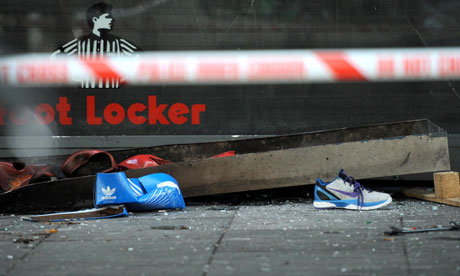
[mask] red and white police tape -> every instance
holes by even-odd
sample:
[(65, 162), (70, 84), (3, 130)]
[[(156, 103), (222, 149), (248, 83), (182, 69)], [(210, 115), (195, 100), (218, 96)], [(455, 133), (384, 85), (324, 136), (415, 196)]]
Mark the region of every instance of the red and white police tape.
[(76, 56), (64, 56), (52, 58), (47, 54), (32, 54), (12, 56), (0, 58), (0, 82), (4, 85), (22, 86), (53, 85), (74, 85), (89, 80), (107, 82), (120, 79), (132, 85), (179, 84), (251, 84), (274, 83), (301, 83), (359, 81), (414, 81), (453, 80), (460, 79), (460, 48), (396, 48), (392, 49), (356, 49), (334, 50), (274, 50), (218, 51), (158, 52), (143, 52), (128, 58), (107, 57), (96, 59), (81, 59)]

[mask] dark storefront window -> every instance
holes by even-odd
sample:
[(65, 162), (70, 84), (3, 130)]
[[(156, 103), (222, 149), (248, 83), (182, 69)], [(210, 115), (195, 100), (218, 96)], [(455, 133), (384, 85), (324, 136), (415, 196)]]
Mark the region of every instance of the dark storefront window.
[[(23, 88), (1, 87), (1, 106), (4, 113), (0, 130), (1, 136), (58, 136), (85, 137), (113, 135), (122, 136), (151, 135), (271, 135), (425, 118), (431, 119), (451, 133), (460, 133), (460, 107), (458, 82), (387, 82), (381, 83), (279, 84), (247, 85), (172, 85), (142, 86), (113, 84), (114, 89), (86, 89), (79, 87), (43, 87)], [(113, 20), (110, 33), (125, 41), (124, 46), (113, 39), (110, 46), (113, 54), (124, 50), (127, 54), (154, 51), (302, 49), (430, 47), (457, 46), (460, 38), (459, 22), (460, 1), (323, 1), (241, 0), (237, 1), (161, 0), (107, 1), (112, 7), (111, 14)], [(3, 0), (0, 7), (0, 53), (5, 57), (12, 54), (33, 53), (52, 53), (57, 50), (78, 52), (74, 39), (92, 33), (86, 19), (86, 9), (100, 1), (49, 1)], [(102, 124), (92, 124), (97, 117), (102, 117), (106, 106), (120, 106), (126, 111), (134, 104), (148, 105), (149, 100), (156, 100), (156, 106), (182, 103), (190, 108), (194, 105), (205, 106), (194, 125), (191, 118), (184, 124), (166, 123), (160, 118), (155, 124), (141, 121), (135, 122), (125, 119), (121, 122), (102, 119)], [(41, 125), (32, 115), (41, 104), (47, 104), (57, 111), (53, 119)], [(67, 118), (59, 118), (58, 107), (68, 109)], [(146, 110), (137, 114), (148, 114)]]

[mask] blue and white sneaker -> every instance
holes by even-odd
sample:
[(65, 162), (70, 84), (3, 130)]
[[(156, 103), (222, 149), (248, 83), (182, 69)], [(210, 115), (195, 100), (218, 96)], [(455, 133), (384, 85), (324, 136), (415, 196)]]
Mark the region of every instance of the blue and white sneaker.
[(371, 210), (383, 207), (391, 203), (392, 199), (390, 195), (386, 193), (377, 192), (361, 186), (354, 178), (350, 176), (342, 169), (339, 173), (337, 178), (328, 183), (323, 182), (322, 180), (318, 178), (315, 186), (313, 206), (318, 209), (341, 208), (353, 210)]

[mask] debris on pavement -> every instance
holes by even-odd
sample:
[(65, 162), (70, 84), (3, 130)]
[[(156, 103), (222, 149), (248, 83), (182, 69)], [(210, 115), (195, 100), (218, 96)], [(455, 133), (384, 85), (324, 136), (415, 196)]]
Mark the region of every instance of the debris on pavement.
[(99, 219), (128, 216), (128, 209), (131, 211), (151, 211), (161, 209), (185, 209), (185, 203), (176, 180), (168, 174), (160, 173), (146, 175), (142, 177), (128, 179), (124, 172), (107, 174), (103, 173), (98, 173), (94, 189), (94, 199), (96, 208), (77, 211), (55, 213), (40, 215), (34, 215), (27, 217), (23, 217), (23, 220), (39, 222), (56, 222), (80, 220)]
[(121, 205), (117, 206), (109, 206), (101, 208), (96, 208), (78, 211), (70, 212), (64, 212), (48, 214), (40, 215), (34, 215), (27, 217), (22, 217), (23, 220), (37, 222), (56, 222), (77, 220), (100, 219), (117, 217), (128, 216), (128, 213), (125, 207)]
[(187, 226), (181, 225), (177, 225), (179, 226), (152, 226), (151, 229), (158, 230), (190, 230), (191, 228)]
[(414, 227), (410, 228), (411, 229), (405, 228), (399, 228), (392, 226), (390, 227), (392, 231), (388, 231), (384, 232), (385, 235), (394, 236), (406, 234), (417, 233), (427, 232), (442, 231), (456, 231), (460, 230), (460, 225), (454, 222), (450, 222), (451, 226), (436, 226), (429, 228), (422, 228), (418, 229)]

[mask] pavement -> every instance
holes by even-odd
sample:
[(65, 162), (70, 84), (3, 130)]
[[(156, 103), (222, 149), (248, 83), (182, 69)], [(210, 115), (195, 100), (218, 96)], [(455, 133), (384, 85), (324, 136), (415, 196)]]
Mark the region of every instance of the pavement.
[(459, 208), (407, 198), (398, 194), (393, 194), (394, 202), (385, 208), (373, 211), (317, 210), (312, 207), (311, 187), (305, 189), (277, 190), (187, 200), (186, 211), (135, 213), (123, 218), (49, 224), (23, 221), (19, 215), (0, 215), (0, 275), (228, 275), (460, 275), (460, 231), (433, 232), (391, 237), (383, 235), (391, 226), (402, 227), (424, 227), (436, 225), (448, 225), (450, 221), (460, 221)]

